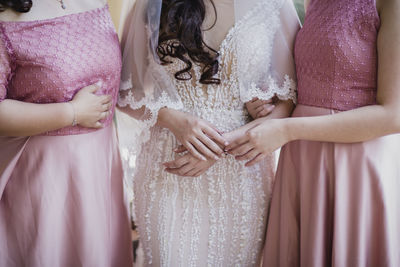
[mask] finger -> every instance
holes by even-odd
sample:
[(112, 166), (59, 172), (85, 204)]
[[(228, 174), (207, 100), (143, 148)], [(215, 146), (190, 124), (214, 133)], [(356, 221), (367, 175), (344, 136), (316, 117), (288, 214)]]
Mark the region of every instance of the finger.
[(192, 155), (198, 159), (203, 161), (207, 161), (207, 159), (197, 151), (197, 150), (191, 143), (187, 142), (186, 142), (183, 144)]
[(172, 161), (164, 163), (163, 165), (168, 168), (173, 168), (177, 169), (180, 168), (185, 165), (189, 163), (189, 157), (186, 155), (183, 156), (178, 158)]
[(188, 176), (188, 173), (196, 169), (196, 166), (193, 164), (188, 164), (179, 169), (180, 173), (184, 176)]
[(263, 101), (258, 99), (258, 100), (252, 103), (252, 107), (253, 106), (256, 108), (265, 104), (264, 103)]
[(273, 103), (273, 99), (268, 99), (270, 100), (262, 100), (262, 103), (265, 104), (272, 104)]
[(211, 124), (206, 121), (205, 122), (208, 127), (209, 127), (218, 134), (221, 135), (224, 133), (220, 131), (215, 127), (215, 126)]
[(249, 142), (248, 142), (244, 144), (240, 146), (239, 146), (234, 149), (230, 151), (229, 150), (229, 154), (236, 156), (239, 156), (244, 155), (254, 148)]
[(104, 112), (100, 113), (100, 120), (103, 120), (108, 117), (108, 112)]
[(100, 103), (103, 104), (109, 104), (112, 100), (112, 96), (108, 95), (101, 95), (103, 96), (99, 96), (100, 100)]
[(272, 105), (273, 108), (272, 109), (276, 106), (269, 104), (262, 104), (261, 106), (257, 107), (255, 111), (258, 113), (259, 112), (263, 110), (267, 109), (269, 110)]
[(186, 151), (187, 151), (186, 147), (185, 147), (182, 145), (181, 145), (173, 150), (175, 151), (173, 152), (178, 153), (182, 153)]
[(255, 149), (253, 149), (251, 150), (245, 154), (240, 156), (235, 157), (236, 160), (241, 161), (249, 161), (253, 159), (259, 155), (260, 153)]
[(109, 102), (105, 104), (102, 104), (102, 111), (106, 111), (110, 110), (111, 106), (112, 108), (112, 104), (113, 103)]
[(219, 160), (219, 157), (215, 154), (207, 147), (198, 139), (194, 138), (191, 143), (194, 145), (197, 150), (207, 157), (211, 158), (215, 160)]
[(185, 176), (195, 177), (197, 173), (201, 173), (203, 171), (200, 167), (200, 170), (199, 168), (195, 168), (185, 174)]
[(173, 174), (180, 176), (186, 176), (185, 173), (182, 169), (178, 169), (166, 168), (165, 171), (170, 173)]
[(97, 90), (101, 87), (100, 86), (96, 84), (91, 84), (93, 85), (90, 85), (84, 88), (86, 90), (90, 93), (94, 93), (98, 91)]
[(197, 177), (205, 173), (206, 170), (204, 169), (205, 170), (201, 169), (203, 170), (199, 170), (197, 173), (193, 174), (193, 177)]
[(276, 107), (272, 107), (274, 108), (265, 109), (259, 112), (256, 117), (257, 119), (260, 118), (264, 117), (270, 114), (271, 114), (271, 113), (274, 109)]
[(247, 134), (244, 134), (244, 135), (234, 140), (227, 146), (226, 145), (225, 151), (230, 151), (241, 145), (246, 143), (249, 142), (250, 138), (251, 137)]
[(220, 134), (211, 127), (210, 126), (206, 126), (203, 128), (203, 132), (209, 136), (209, 137), (217, 142), (223, 146), (225, 146), (229, 145), (229, 142)]
[(172, 174), (180, 176), (183, 176), (179, 173), (179, 169), (176, 169), (166, 168), (165, 171)]
[(267, 107), (257, 113), (256, 117), (258, 118), (266, 116), (272, 112), (275, 108), (275, 106), (273, 105), (268, 105)]
[(253, 103), (257, 101), (258, 100), (260, 100), (256, 97), (253, 97), (251, 101), (249, 102)]
[(103, 124), (102, 123), (98, 121), (98, 122), (95, 123), (94, 128), (101, 129), (99, 128), (103, 128)]
[(215, 153), (220, 156), (223, 152), (223, 150), (213, 141), (207, 136), (207, 135), (203, 134), (199, 136), (200, 141), (205, 145), (211, 150)]
[(260, 154), (253, 159), (245, 164), (246, 167), (254, 166), (256, 164), (262, 161), (266, 156), (267, 155), (261, 154)]

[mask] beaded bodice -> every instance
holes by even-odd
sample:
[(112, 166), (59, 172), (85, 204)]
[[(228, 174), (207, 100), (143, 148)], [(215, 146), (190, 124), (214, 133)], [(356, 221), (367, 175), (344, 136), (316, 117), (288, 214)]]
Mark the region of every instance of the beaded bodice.
[(298, 34), (295, 47), (295, 57), (298, 82), (298, 104), (322, 107), (344, 111), (367, 105), (375, 104), (376, 100), (377, 80), (377, 35), (380, 25), (380, 20), (374, 0), (312, 0), (307, 11), (304, 26)]
[(223, 131), (230, 131), (243, 125), (248, 119), (248, 114), (243, 103), (240, 98), (237, 74), (237, 64), (230, 45), (232, 35), (230, 32), (222, 43), (219, 52), (221, 56), (219, 67), (220, 71), (216, 76), (221, 80), (221, 84), (214, 84), (206, 85), (199, 82), (202, 71), (202, 67), (197, 64), (193, 64), (193, 68), (190, 74), (195, 78), (185, 81), (181, 81), (174, 78), (175, 71), (185, 68), (185, 64), (181, 60), (171, 59), (173, 63), (166, 66), (169, 75), (175, 86), (183, 104), (183, 110), (203, 118), (212, 123), (219, 129)]
[[(187, 66), (180, 60), (169, 58), (172, 63), (165, 66), (169, 77), (164, 78), (171, 79), (177, 91), (183, 106), (183, 110), (205, 119), (213, 124), (222, 131), (230, 131), (239, 127), (248, 122), (249, 116), (245, 106), (245, 101), (250, 101), (253, 97), (257, 97), (261, 99), (269, 99), (275, 96), (281, 99), (290, 99), (295, 102), (296, 97), (295, 86), (289, 75), (284, 75), (282, 86), (280, 86), (272, 79), (268, 81), (268, 90), (263, 91), (250, 87), (244, 92), (240, 90), (239, 79), (239, 69), (237, 55), (237, 41), (238, 32), (243, 31), (244, 23), (237, 23), (231, 28), (219, 47), (219, 72), (214, 76), (220, 80), (220, 84), (202, 84), (199, 82), (203, 67), (193, 62), (193, 67), (191, 71), (191, 75), (194, 79), (183, 81), (175, 79), (174, 74), (179, 70), (183, 69)], [(258, 39), (260, 42), (267, 43), (271, 41), (269, 36), (260, 36), (257, 31), (253, 29), (253, 31), (247, 30), (248, 38)], [(266, 54), (269, 58), (272, 52), (268, 49), (256, 51), (259, 58)], [(252, 58), (252, 50), (250, 46), (245, 48), (249, 50), (248, 59)], [(270, 3), (263, 3), (266, 5), (273, 5)]]
[[(70, 101), (78, 90), (87, 86), (102, 80), (102, 87), (96, 94), (109, 94), (113, 96), (115, 105), (119, 87), (121, 67), (121, 56), (118, 38), (109, 14), (107, 5), (105, 7), (84, 12), (50, 19), (24, 22), (0, 22), (0, 34), (1, 38), (0, 47), (0, 102), (5, 98), (34, 103), (56, 103)], [(86, 133), (94, 130), (75, 126), (47, 133), (47, 135), (64, 135)], [(110, 115), (103, 123), (106, 127), (113, 121)]]

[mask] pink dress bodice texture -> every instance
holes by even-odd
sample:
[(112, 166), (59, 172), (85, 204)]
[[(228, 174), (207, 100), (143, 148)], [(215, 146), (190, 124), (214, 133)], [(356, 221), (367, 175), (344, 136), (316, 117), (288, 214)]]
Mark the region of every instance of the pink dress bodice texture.
[[(63, 16), (52, 19), (26, 22), (0, 22), (0, 33), (2, 44), (7, 49), (0, 49), (0, 102), (5, 98), (34, 103), (56, 103), (70, 101), (78, 91), (84, 87), (100, 81), (103, 87), (97, 91), (98, 95), (109, 94), (113, 96), (114, 107), (119, 87), (121, 68), (121, 54), (117, 35), (107, 7), (103, 7), (86, 12)], [(45, 135), (66, 135), (86, 133), (95, 131), (77, 126), (64, 128), (56, 131), (46, 133)], [(103, 123), (107, 127), (111, 122), (113, 116), (109, 116)]]
[(380, 21), (375, 4), (375, 0), (320, 0), (311, 2), (307, 10), (304, 26), (298, 34), (296, 41), (295, 52), (296, 68), (298, 79), (298, 104), (320, 107), (343, 111), (374, 104), (376, 100), (377, 80), (377, 35), (380, 25)]
[[(400, 210), (396, 204), (400, 202), (400, 167), (393, 159), (400, 158), (400, 134), (394, 134), (363, 142), (349, 143), (324, 142), (299, 140), (288, 143), (282, 148), (275, 179), (265, 243), (264, 266), (351, 267), (379, 266), (392, 267), (400, 266)], [(322, 116), (327, 119), (340, 113), (357, 108), (375, 104), (376, 100), (378, 68), (378, 33), (381, 29), (380, 20), (374, 0), (311, 0), (306, 12), (305, 23), (296, 40), (295, 51), (298, 85), (298, 104), (293, 112), (292, 117), (307, 117)]]
[[(68, 127), (39, 135), (23, 137), (0, 136), (0, 266), (15, 267), (25, 266), (36, 267), (60, 267), (83, 266), (108, 267), (133, 267), (130, 224), (124, 197), (123, 172), (115, 129), (111, 114), (103, 123), (103, 129), (93, 130), (81, 127)], [(0, 22), (0, 103), (11, 99), (32, 103), (57, 103), (69, 101), (83, 87), (102, 81), (102, 87), (95, 93), (101, 95), (113, 95), (115, 105), (120, 82), (121, 56), (118, 38), (109, 14), (108, 6), (97, 9), (50, 19), (25, 22)]]

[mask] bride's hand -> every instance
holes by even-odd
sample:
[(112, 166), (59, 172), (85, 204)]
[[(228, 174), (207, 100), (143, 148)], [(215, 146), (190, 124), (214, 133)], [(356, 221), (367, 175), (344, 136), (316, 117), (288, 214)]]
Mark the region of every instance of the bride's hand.
[(236, 135), (234, 138), (226, 148), (229, 154), (236, 156), (236, 160), (247, 161), (246, 166), (251, 166), (261, 161), (268, 155), (291, 140), (285, 130), (285, 119), (274, 119), (268, 120), (258, 119), (252, 129), (247, 130), (245, 133), (242, 132)]
[(203, 161), (207, 161), (207, 158), (215, 160), (218, 160), (220, 155), (224, 152), (221, 148), (229, 144), (225, 138), (209, 123), (204, 120), (183, 112), (171, 109), (165, 108), (160, 110), (158, 120), (158, 124), (163, 127), (168, 128), (175, 136), (178, 141), (195, 157)]
[(253, 99), (245, 104), (247, 109), (249, 113), (253, 119), (257, 119), (268, 115), (274, 110), (275, 106), (273, 103), (273, 99), (267, 100), (261, 100), (257, 98), (253, 98)]
[(207, 171), (211, 166), (215, 164), (216, 160), (211, 159), (205, 160), (207, 161), (200, 160), (195, 157), (189, 153), (184, 154), (186, 155), (179, 156), (172, 161), (162, 164), (166, 167), (165, 171), (169, 172), (169, 173), (181, 176), (192, 177), (196, 177), (201, 175)]

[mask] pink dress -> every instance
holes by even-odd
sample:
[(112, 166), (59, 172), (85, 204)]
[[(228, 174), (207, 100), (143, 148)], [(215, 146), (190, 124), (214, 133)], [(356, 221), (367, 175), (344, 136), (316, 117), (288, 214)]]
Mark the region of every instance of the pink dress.
[[(70, 267), (74, 266), (101, 267), (117, 267), (132, 266), (129, 220), (123, 198), (122, 169), (111, 115), (105, 122), (104, 130), (91, 130), (79, 127), (69, 127), (37, 136), (20, 138), (0, 136), (0, 266), (15, 267), (25, 266), (34, 267)], [(70, 101), (79, 89), (98, 81), (103, 81), (103, 88), (99, 94), (113, 94), (115, 105), (120, 81), (121, 61), (119, 42), (106, 6), (91, 11), (45, 20), (26, 22), (0, 22), (0, 101), (11, 99), (34, 103), (54, 103)]]
[[(271, 211), (267, 232), (264, 259), (264, 266), (279, 267), (294, 266), (316, 267), (325, 266), (351, 267), (378, 266), (400, 266), (400, 166), (396, 161), (400, 158), (400, 135), (391, 135), (366, 142), (349, 144), (303, 141), (295, 141), (284, 146), (279, 163), (276, 181), (273, 192)], [(298, 34), (295, 47), (295, 56), (298, 79), (298, 104), (292, 116), (296, 117), (327, 115), (373, 104), (376, 100), (377, 82), (377, 35), (381, 24), (374, 0), (311, 0), (306, 16), (304, 27)]]

